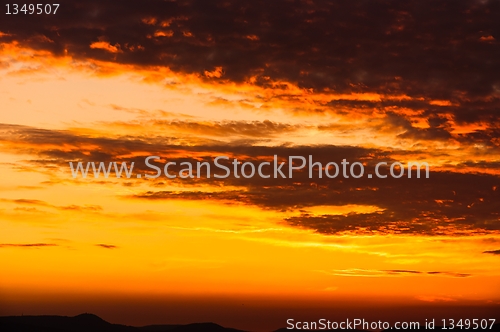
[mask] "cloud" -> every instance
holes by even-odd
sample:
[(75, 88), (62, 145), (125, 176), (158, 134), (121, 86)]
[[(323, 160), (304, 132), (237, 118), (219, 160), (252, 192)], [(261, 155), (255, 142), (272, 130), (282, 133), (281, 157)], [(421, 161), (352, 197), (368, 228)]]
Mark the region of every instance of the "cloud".
[(93, 49), (101, 49), (111, 53), (120, 53), (122, 52), (119, 44), (112, 45), (105, 41), (101, 41), (97, 42), (94, 42), (90, 44), (90, 48)]
[(443, 296), (434, 296), (430, 295), (430, 296), (423, 295), (421, 296), (417, 296), (416, 298), (421, 301), (428, 302), (456, 302), (457, 300), (457, 299), (449, 297)]
[(117, 249), (118, 247), (114, 245), (106, 244), (97, 244), (94, 246), (96, 246), (106, 249)]
[(500, 249), (498, 250), (493, 250), (483, 251), (483, 253), (487, 254), (500, 255)]
[(28, 205), (47, 206), (51, 206), (48, 203), (40, 200), (28, 199), (0, 199), (0, 202), (9, 202), (21, 205)]
[[(47, 50), (56, 55), (68, 54), (78, 58), (85, 57), (98, 60), (112, 60), (120, 63), (144, 66), (166, 66), (177, 72), (199, 75), (210, 81), (250, 82), (262, 86), (271, 86), (277, 82), (295, 82), (300, 88), (320, 90), (333, 89), (341, 93), (385, 91), (414, 98), (428, 98), (434, 108), (461, 105), (468, 100), (488, 100), (482, 108), (462, 108), (450, 111), (461, 121), (473, 121), (476, 117), (492, 116), (497, 101), (499, 63), (495, 61), (500, 45), (495, 37), (495, 21), (500, 9), (492, 1), (479, 4), (473, 0), (460, 2), (445, 1), (439, 7), (429, 1), (420, 2), (376, 1), (350, 3), (330, 2), (326, 3), (302, 2), (291, 6), (285, 1), (256, 1), (243, 6), (222, 1), (206, 2), (199, 0), (186, 3), (147, 0), (138, 4), (131, 1), (114, 2), (93, 0), (82, 3), (65, 3), (65, 15), (56, 15), (49, 26), (42, 20), (32, 20), (20, 26), (14, 17), (5, 17), (2, 38), (7, 41), (14, 40), (34, 48)], [(137, 53), (139, 44), (145, 51)], [(372, 22), (369, 29), (365, 22)]]
[[(416, 95), (433, 95), (435, 100), (451, 100), (459, 98), (455, 93), (462, 90), (470, 96), (483, 96), (491, 93), (496, 80), (494, 74), (497, 63), (478, 60), (493, 57), (498, 47), (492, 28), (498, 9), (491, 1), (480, 5), (473, 1), (464, 1), (459, 5), (447, 3), (437, 7), (427, 0), (415, 7), (415, 1), (399, 2), (322, 3), (302, 2), (292, 7), (285, 1), (266, 2), (259, 1), (243, 6), (216, 1), (209, 4), (199, 1), (159, 2), (145, 0), (140, 5), (132, 1), (113, 2), (92, 0), (67, 3), (65, 15), (54, 17), (50, 28), (35, 20), (25, 25), (14, 24), (14, 18), (6, 18), (11, 34), (19, 40), (29, 42), (34, 30), (55, 42), (35, 44), (56, 53), (66, 48), (70, 54), (83, 55), (92, 42), (104, 36), (111, 41), (106, 45), (142, 44), (148, 51), (140, 56), (126, 51), (116, 59), (121, 62), (148, 65), (163, 65), (189, 73), (205, 73), (219, 67), (223, 68), (228, 79), (239, 82), (257, 75), (256, 83), (266, 84), (265, 77), (297, 83), (301, 86), (318, 88), (334, 87), (341, 91), (384, 88)], [(104, 53), (90, 53), (91, 58), (108, 59)], [(473, 26), (465, 24), (471, 19), (478, 23)], [(160, 33), (168, 34), (169, 38), (154, 35)], [(171, 57), (161, 56), (165, 53), (175, 55)], [(111, 19), (119, 15), (121, 20)]]
[[(500, 181), (497, 175), (465, 172), (463, 167), (449, 168), (454, 171), (431, 170), (429, 179), (421, 178), (381, 179), (364, 177), (357, 179), (319, 177), (317, 167), (312, 170), (313, 177), (309, 178), (308, 170), (293, 173), (293, 178), (264, 179), (259, 177), (248, 178), (231, 176), (225, 179), (207, 178), (205, 168), (192, 179), (168, 179), (163, 176), (149, 183), (158, 190), (138, 192), (126, 198), (148, 200), (212, 200), (227, 203), (247, 204), (278, 211), (294, 211), (283, 220), (290, 226), (308, 229), (327, 235), (358, 234), (363, 235), (392, 234), (439, 235), (459, 235), (496, 234), (500, 232), (497, 203), (500, 198)], [(263, 161), (271, 161), (276, 154), (285, 162), (289, 156), (312, 156), (314, 162), (325, 163), (335, 161), (339, 166), (342, 160), (365, 162), (365, 172), (374, 174), (374, 165), (379, 161), (392, 162), (392, 152), (380, 149), (345, 146), (322, 145), (302, 146), (293, 145), (261, 146), (252, 141), (238, 140), (231, 142), (223, 142), (216, 140), (194, 140), (191, 145), (170, 136), (149, 137), (135, 136), (102, 137), (81, 135), (71, 131), (47, 130), (30, 127), (10, 125), (0, 125), (0, 140), (7, 152), (33, 155), (25, 167), (38, 170), (46, 168), (47, 174), (52, 174), (54, 168), (66, 170), (67, 181), (84, 185), (88, 181), (100, 181), (105, 184), (113, 179), (103, 180), (88, 178), (84, 181), (71, 178), (68, 162), (91, 161), (135, 163), (134, 172), (145, 174), (156, 174), (144, 162), (146, 156), (157, 155), (164, 159), (155, 162), (161, 169), (167, 161), (178, 163), (168, 169), (171, 174), (178, 173), (183, 167), (182, 162), (196, 163), (201, 161), (210, 163), (212, 170), (216, 170), (213, 163), (214, 156), (226, 156), (257, 165)], [(352, 212), (341, 215), (323, 214), (311, 214), (300, 211), (315, 206), (334, 206), (363, 205), (378, 207), (377, 212), (363, 213)], [(260, 123), (241, 127), (252, 136), (263, 128), (270, 128), (270, 133), (288, 130), (275, 123)], [(182, 185), (183, 191), (162, 190), (163, 186)], [(81, 206), (80, 211), (97, 212), (101, 207)], [(494, 171), (496, 163), (491, 162), (480, 164), (484, 168)], [(43, 204), (37, 201), (21, 201), (16, 204)], [(218, 132), (222, 123), (207, 126)], [(432, 124), (437, 127), (444, 122), (437, 117)], [(232, 123), (223, 123), (236, 131), (237, 125)], [(136, 179), (127, 179), (128, 183), (143, 183)], [(272, 171), (271, 167), (264, 167), (263, 171), (268, 174)], [(405, 155), (405, 151), (395, 151), (400, 157)], [(76, 209), (76, 206), (64, 207), (57, 209)], [(229, 161), (224, 165), (233, 168)], [(192, 124), (182, 121), (182, 126)], [(389, 173), (384, 167), (380, 172)]]
[[(381, 180), (368, 183), (360, 179), (339, 181), (323, 180), (307, 180), (302, 178), (293, 184), (285, 184), (283, 180), (265, 180), (241, 182), (234, 179), (227, 179), (226, 184), (245, 186), (246, 190), (236, 191), (232, 190), (210, 191), (149, 191), (131, 196), (138, 199), (167, 200), (178, 199), (187, 200), (214, 200), (224, 202), (235, 202), (259, 206), (269, 209), (296, 211), (296, 215), (285, 218), (285, 222), (294, 227), (307, 228), (326, 235), (359, 234), (364, 235), (393, 234), (449, 235), (496, 234), (500, 229), (495, 211), (496, 191), (491, 190), (491, 184), (487, 178), (475, 175), (444, 173), (431, 174), (432, 181), (424, 183), (421, 179), (414, 183), (400, 180)], [(380, 207), (380, 212), (360, 213), (353, 212), (342, 215), (332, 215), (327, 213), (320, 215), (299, 211), (316, 206), (344, 205), (360, 204)], [(477, 193), (467, 189), (468, 177), (474, 178), (475, 183), (481, 188)], [(450, 197), (449, 203), (442, 203), (438, 198)], [(454, 185), (450, 187), (450, 183), (463, 183), (463, 188)], [(477, 195), (490, 198), (480, 200)], [(470, 206), (471, 201), (477, 202), (474, 206)], [(452, 194), (457, 189), (460, 195)], [(310, 186), (311, 181), (318, 186)]]
[(63, 210), (79, 211), (98, 212), (103, 210), (104, 209), (100, 206), (96, 205), (86, 205), (82, 206), (74, 205), (71, 205), (67, 206), (61, 206), (56, 208)]
[[(475, 158), (480, 152), (485, 160), (500, 153), (497, 110), (500, 105), (500, 80), (493, 73), (498, 72), (499, 63), (495, 61), (500, 45), (495, 37), (493, 18), (500, 10), (489, 1), (479, 5), (474, 1), (464, 1), (458, 6), (446, 0), (440, 7), (426, 1), (415, 6), (413, 1), (402, 3), (378, 0), (368, 3), (341, 4), (332, 2), (320, 5), (308, 2), (297, 4), (292, 9), (285, 1), (252, 3), (242, 7), (218, 1), (208, 4), (199, 0), (185, 4), (147, 0), (141, 7), (129, 0), (118, 5), (113, 2), (92, 0), (82, 4), (66, 3), (64, 16), (54, 17), (50, 27), (35, 19), (20, 27), (13, 17), (7, 17), (4, 23), (10, 33), (2, 35), (3, 49), (11, 47), (28, 47), (47, 57), (46, 50), (56, 57), (64, 56), (75, 60), (90, 61), (91, 67), (106, 63), (118, 72), (125, 70), (148, 70), (164, 85), (164, 71), (195, 79), (196, 83), (216, 89), (233, 89), (239, 100), (218, 96), (211, 97), (213, 105), (233, 107), (237, 105), (260, 112), (274, 106), (290, 114), (331, 113), (346, 120), (363, 119), (360, 123), (341, 126), (341, 122), (312, 127), (265, 121), (148, 121), (148, 125), (156, 133), (164, 129), (173, 139), (184, 133), (186, 144), (203, 139), (211, 139), (242, 138), (258, 141), (295, 134), (304, 129), (326, 133), (356, 136), (361, 126), (390, 137), (396, 146), (401, 142), (414, 147), (458, 145)], [(144, 122), (113, 124), (131, 129), (144, 127)], [(140, 116), (147, 117), (147, 111), (129, 109)], [(365, 21), (374, 21), (372, 29), (366, 30)], [(491, 167), (477, 167), (478, 171), (491, 172)], [(117, 13), (123, 19), (115, 21)]]
[(25, 248), (32, 248), (51, 247), (58, 246), (57, 244), (49, 243), (32, 243), (18, 244), (0, 243), (0, 248), (2, 247), (6, 247)]
[(241, 136), (261, 138), (287, 134), (298, 130), (302, 128), (302, 126), (296, 125), (292, 125), (264, 120), (266, 121), (235, 121), (213, 122), (174, 121), (168, 122), (155, 121), (152, 125), (159, 126), (163, 126), (168, 129), (191, 133), (195, 134), (215, 136), (217, 137), (226, 136)]
[[(450, 277), (459, 278), (464, 278), (472, 276), (472, 274), (466, 273), (445, 272), (435, 271), (431, 271), (429, 272), (421, 272), (421, 273), (429, 275), (438, 275)], [(400, 270), (396, 270), (395, 272), (390, 271), (393, 273), (405, 273), (404, 271), (402, 272), (397, 272)]]
[[(0, 202), (9, 203), (13, 203), (19, 205), (32, 205), (60, 210), (63, 211), (70, 211), (93, 212), (98, 212), (103, 210), (101, 206), (97, 205), (82, 205), (84, 206), (76, 205), (60, 206), (47, 203), (47, 202), (39, 200), (27, 199), (8, 199), (0, 198)], [(37, 211), (35, 208), (33, 211)]]
[[(246, 138), (257, 139), (261, 141), (267, 138), (278, 137), (294, 133), (304, 129), (314, 129), (313, 126), (300, 125), (275, 122), (267, 120), (261, 121), (199, 121), (173, 120), (159, 120), (151, 119), (149, 113), (142, 110), (135, 110), (125, 109), (130, 112), (144, 112), (148, 114), (147, 120), (143, 121), (116, 122), (108, 125), (119, 127), (132, 131), (136, 130), (139, 131), (147, 124), (151, 131), (155, 131), (164, 135), (179, 135), (186, 134), (197, 135), (197, 137), (203, 137), (208, 136), (214, 138), (219, 138), (223, 137), (235, 139), (242, 138)], [(162, 112), (161, 117), (186, 117), (183, 114)], [(123, 108), (114, 106), (113, 109), (125, 110)]]
[(342, 270), (337, 270), (319, 271), (324, 273), (339, 276), (367, 277), (397, 276), (427, 275), (430, 276), (438, 275), (441, 276), (457, 278), (465, 278), (473, 275), (465, 273), (445, 272), (431, 272), (412, 270), (379, 270), (357, 269), (340, 269)]

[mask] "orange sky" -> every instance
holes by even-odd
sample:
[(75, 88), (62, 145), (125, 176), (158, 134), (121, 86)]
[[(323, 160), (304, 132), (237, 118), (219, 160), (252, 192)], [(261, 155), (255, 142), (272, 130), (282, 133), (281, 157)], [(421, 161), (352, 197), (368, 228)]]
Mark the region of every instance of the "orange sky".
[[(493, 319), (500, 305), (499, 224), (500, 181), (498, 177), (499, 149), (498, 123), (488, 118), (487, 101), (496, 105), (500, 89), (475, 98), (455, 90), (448, 94), (420, 93), (398, 86), (374, 88), (367, 81), (351, 91), (334, 86), (318, 88), (283, 74), (263, 74), (256, 69), (239, 80), (230, 75), (231, 63), (196, 71), (169, 65), (121, 60), (127, 52), (157, 52), (145, 44), (156, 37), (156, 46), (165, 38), (196, 38), (195, 30), (180, 24), (168, 31), (172, 24), (142, 13), (138, 24), (153, 31), (133, 47), (108, 36), (88, 42), (86, 52), (77, 50), (77, 40), (61, 53), (20, 31), (12, 21), (9, 29), (0, 28), (0, 244), (0, 314), (77, 314), (85, 310), (117, 323), (140, 324), (209, 321), (242, 329), (267, 330), (285, 326), (286, 318), (320, 319), (324, 316), (424, 319), (433, 314), (461, 318), (467, 312)], [(373, 164), (379, 161), (427, 161), (431, 167), (431, 179), (352, 179), (345, 181), (322, 179), (210, 179), (72, 179), (68, 161), (140, 161), (153, 154), (168, 160), (204, 160), (223, 155), (254, 161), (271, 159), (273, 155), (312, 155), (320, 161), (345, 159)], [(477, 120), (464, 120), (460, 107), (479, 102)], [(249, 34), (245, 42), (263, 43), (257, 34)], [(394, 311), (393, 307), (418, 309)]]

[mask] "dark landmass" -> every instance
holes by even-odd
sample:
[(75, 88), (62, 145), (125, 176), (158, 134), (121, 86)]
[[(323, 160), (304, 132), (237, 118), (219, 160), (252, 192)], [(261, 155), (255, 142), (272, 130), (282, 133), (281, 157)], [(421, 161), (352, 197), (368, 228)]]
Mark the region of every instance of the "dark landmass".
[[(140, 327), (136, 327), (117, 324), (112, 324), (95, 315), (86, 313), (74, 317), (60, 316), (8, 316), (0, 317), (0, 331), (5, 332), (148, 332), (231, 332), (243, 332), (245, 331), (223, 327), (214, 323), (198, 323), (183, 325), (153, 325)], [(494, 324), (491, 329), (445, 329), (448, 331), (467, 331), (472, 332), (480, 330), (495, 331), (500, 331), (500, 324)], [(281, 328), (273, 332), (301, 331), (305, 330)], [(443, 330), (442, 327), (436, 326), (435, 330)], [(340, 331), (338, 330), (321, 330), (327, 332)], [(362, 330), (350, 330), (358, 332), (367, 332)], [(396, 330), (385, 330), (381, 332), (390, 331), (398, 331)], [(417, 330), (426, 330), (424, 327)]]
[(165, 331), (174, 332), (242, 332), (244, 331), (223, 327), (213, 323), (199, 323), (183, 325), (155, 325), (140, 327), (135, 327), (117, 324), (112, 324), (93, 314), (82, 314), (74, 317), (58, 316), (10, 316), (0, 317), (0, 331), (5, 332), (139, 332), (150, 331), (161, 332)]

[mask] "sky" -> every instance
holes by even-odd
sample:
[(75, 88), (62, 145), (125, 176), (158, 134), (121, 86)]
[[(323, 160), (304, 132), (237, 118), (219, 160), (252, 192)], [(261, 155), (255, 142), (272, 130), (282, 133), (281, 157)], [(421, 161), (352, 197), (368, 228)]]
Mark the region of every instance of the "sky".
[[(135, 325), (212, 321), (221, 325), (264, 332), (286, 326), (286, 318), (308, 320), (357, 318), (395, 320), (443, 318), (498, 318), (500, 303), (500, 46), (500, 1), (159, 1), (87, 1), (62, 1), (55, 15), (7, 15), (3, 6), (0, 21), (0, 277), (0, 315), (43, 314), (75, 315), (90, 311), (111, 322)], [(202, 174), (194, 178), (73, 178), (68, 162), (134, 162), (136, 173), (154, 174), (143, 162), (148, 155), (161, 157), (155, 164), (208, 161), (220, 155), (257, 164), (276, 156), (285, 162), (289, 156), (310, 156), (320, 162), (358, 161), (370, 172), (378, 162), (428, 162), (430, 178), (310, 178), (306, 170), (294, 172), (293, 178), (230, 177), (221, 179)]]

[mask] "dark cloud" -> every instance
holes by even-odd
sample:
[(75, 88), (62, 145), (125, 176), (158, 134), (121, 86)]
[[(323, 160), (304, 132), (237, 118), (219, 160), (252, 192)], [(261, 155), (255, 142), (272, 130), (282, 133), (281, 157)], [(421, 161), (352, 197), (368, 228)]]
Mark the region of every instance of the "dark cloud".
[[(0, 198), (0, 202), (11, 203), (22, 205), (34, 205), (53, 209), (70, 211), (89, 212), (98, 212), (102, 211), (102, 207), (98, 205), (68, 205), (64, 206), (54, 205), (47, 203), (47, 202), (34, 199), (10, 199)], [(39, 211), (34, 208), (17, 208), (14, 210), (35, 211)]]
[(250, 122), (240, 121), (232, 121), (208, 123), (189, 122), (185, 121), (157, 122), (154, 123), (161, 126), (162, 124), (171, 129), (176, 129), (181, 131), (205, 135), (211, 135), (220, 137), (237, 135), (238, 136), (244, 136), (262, 138), (286, 134), (297, 130), (301, 128), (301, 126), (294, 126), (286, 124), (273, 122), (268, 120), (263, 121), (254, 121)]
[[(492, 234), (500, 232), (500, 221), (497, 206), (499, 195), (491, 183), (498, 183), (498, 178), (494, 176), (445, 172), (432, 172), (429, 179), (317, 179), (310, 179), (303, 177), (287, 183), (283, 180), (263, 179), (245, 182), (240, 179), (226, 179), (223, 184), (243, 186), (246, 190), (238, 191), (204, 192), (200, 191), (151, 191), (132, 196), (139, 199), (170, 200), (179, 199), (202, 200), (216, 200), (232, 203), (256, 205), (266, 209), (304, 211), (296, 216), (286, 218), (285, 222), (292, 226), (312, 229), (320, 233), (330, 235), (339, 235), (350, 233), (367, 235), (388, 234), (453, 235)], [(350, 213), (346, 215), (315, 215), (307, 212), (307, 208), (319, 205), (334, 206), (351, 205), (351, 204), (375, 206), (380, 208), (380, 212), (370, 213)], [(201, 183), (205, 183), (209, 179), (204, 179)], [(470, 183), (474, 183), (474, 187), (470, 188)]]
[(341, 276), (352, 276), (373, 277), (390, 275), (395, 276), (401, 276), (424, 275), (435, 275), (448, 277), (459, 278), (464, 278), (472, 276), (471, 274), (465, 273), (448, 272), (438, 271), (434, 271), (430, 272), (413, 270), (378, 270), (356, 269), (349, 269), (345, 270), (322, 271), (329, 274)]
[(5, 247), (9, 247), (28, 248), (34, 248), (47, 247), (51, 247), (58, 246), (57, 244), (49, 243), (36, 243), (18, 244), (13, 244), (3, 243), (5, 244), (0, 243), (0, 248)]
[[(51, 208), (59, 210), (69, 210), (73, 211), (92, 212), (98, 212), (103, 210), (101, 206), (95, 205), (85, 205), (81, 206), (77, 205), (59, 206), (50, 204), (44, 201), (39, 200), (25, 199), (4, 199), (0, 198), (0, 202), (12, 203), (20, 205), (34, 205), (38, 206)], [(37, 211), (36, 209), (33, 211)]]
[(419, 274), (436, 275), (440, 275), (444, 276), (461, 278), (470, 277), (471, 275), (472, 274), (464, 273), (445, 272), (439, 271), (435, 271), (427, 272), (423, 271), (403, 270), (383, 270), (389, 274), (410, 274), (408, 275), (415, 274)]
[(94, 246), (96, 246), (106, 249), (117, 249), (118, 247), (114, 245), (106, 244), (97, 244)]
[(88, 205), (82, 206), (74, 205), (71, 205), (67, 206), (61, 206), (56, 208), (63, 210), (80, 211), (94, 212), (98, 212), (103, 210), (101, 206), (95, 205)]
[[(223, 137), (239, 137), (263, 140), (272, 137), (289, 134), (305, 128), (310, 128), (313, 126), (297, 125), (293, 125), (266, 120), (262, 121), (216, 121), (210, 122), (206, 121), (202, 122), (193, 121), (173, 120), (172, 121), (148, 119), (146, 125), (159, 131), (161, 130), (165, 131), (186, 134), (194, 134), (202, 137), (206, 136)], [(145, 123), (138, 121), (133, 122), (115, 122), (113, 125), (131, 129), (139, 129), (144, 127)]]
[(487, 254), (500, 255), (500, 249), (498, 250), (494, 250), (484, 251), (483, 253)]
[[(404, 176), (400, 179), (388, 178), (338, 178), (319, 177), (317, 167), (313, 169), (311, 179), (307, 170), (293, 172), (293, 178), (281, 178), (264, 179), (258, 176), (250, 178), (231, 176), (225, 179), (207, 178), (205, 168), (192, 179), (167, 179), (164, 175), (155, 180), (148, 180), (157, 190), (134, 195), (138, 199), (166, 199), (215, 200), (253, 205), (266, 209), (295, 211), (299, 213), (284, 220), (289, 225), (311, 229), (320, 233), (331, 235), (348, 233), (363, 234), (406, 234), (451, 235), (492, 234), (500, 232), (500, 216), (497, 205), (500, 198), (500, 179), (496, 175), (460, 172), (464, 169), (459, 166), (456, 172), (431, 170), (429, 179)], [(39, 159), (30, 161), (38, 169), (48, 166), (50, 174), (54, 168), (67, 170), (68, 181), (83, 184), (87, 181), (101, 181), (90, 176), (85, 180), (71, 178), (68, 162), (87, 161), (112, 162), (135, 162), (135, 173), (153, 175), (157, 172), (145, 166), (145, 157), (155, 155), (162, 157), (163, 161), (153, 162), (162, 169), (166, 161), (178, 163), (168, 169), (172, 175), (184, 168), (180, 163), (187, 162), (194, 165), (198, 162), (208, 162), (214, 171), (213, 157), (218, 156), (227, 156), (257, 165), (265, 160), (269, 161), (276, 155), (283, 161), (287, 161), (289, 156), (312, 156), (313, 162), (335, 162), (339, 165), (343, 158), (351, 162), (358, 161), (366, 163), (365, 174), (374, 173), (374, 165), (379, 161), (393, 162), (390, 151), (357, 147), (324, 145), (310, 146), (276, 146), (272, 147), (253, 145), (241, 141), (224, 143), (218, 141), (186, 146), (168, 138), (126, 137), (109, 138), (80, 136), (67, 131), (42, 130), (29, 127), (3, 125), (0, 138), (7, 150), (11, 144), (14, 153), (30, 153)], [(320, 205), (334, 206), (343, 205), (365, 205), (379, 207), (378, 212), (337, 215), (330, 214), (318, 215), (307, 212), (307, 208)], [(162, 186), (181, 185), (186, 189), (180, 192), (162, 190)], [(219, 187), (218, 191), (205, 192), (199, 188), (204, 185)], [(84, 207), (77, 209), (93, 212), (100, 207)], [(380, 173), (389, 174), (389, 169), (380, 167)], [(264, 173), (271, 174), (271, 167), (263, 167)], [(435, 119), (434, 126), (442, 124), (441, 119)], [(62, 150), (59, 145), (61, 141), (67, 142)], [(228, 186), (238, 190), (223, 190)], [(77, 207), (57, 207), (64, 209), (74, 209)], [(219, 169), (216, 173), (220, 175), (225, 173)], [(224, 165), (233, 168), (229, 161)], [(128, 183), (134, 181), (122, 179)], [(491, 169), (496, 167), (493, 162)]]
[(50, 206), (49, 204), (45, 202), (40, 200), (26, 199), (11, 199), (13, 200), (7, 199), (0, 199), (0, 201), (5, 202), (11, 202), (16, 204), (25, 205), (31, 205), (46, 206)]
[[(189, 142), (183, 138), (165, 136), (155, 137), (133, 136), (113, 137), (89, 137), (75, 134), (69, 131), (48, 130), (16, 125), (0, 124), (0, 142), (5, 142), (5, 148), (17, 153), (22, 152), (42, 156), (43, 159), (29, 161), (45, 165), (56, 164), (64, 162), (84, 160), (101, 161), (113, 161), (122, 160), (121, 155), (128, 155), (134, 151), (143, 151), (145, 156), (156, 155), (169, 158), (171, 154), (179, 163), (184, 160), (178, 156), (180, 151), (186, 156), (203, 153), (200, 158), (211, 158), (216, 155), (235, 155), (248, 156), (248, 159), (256, 159), (262, 156), (267, 156), (272, 159), (274, 153), (286, 159), (290, 155), (299, 155), (306, 156), (314, 151), (315, 160), (324, 161), (340, 161), (344, 158), (354, 160), (374, 154), (383, 159), (388, 159), (385, 152), (357, 147), (345, 146), (334, 146), (322, 145), (311, 148), (306, 146), (293, 147), (285, 146), (268, 147), (264, 146), (252, 146), (256, 141), (239, 140), (227, 141), (224, 136), (217, 140), (195, 139)], [(245, 123), (241, 123), (242, 131), (255, 135), (258, 130), (264, 127), (279, 127), (287, 128), (287, 125), (262, 122), (258, 125), (252, 124), (245, 130)], [(144, 163), (144, 156), (136, 158), (127, 158), (127, 161), (137, 161), (141, 170), (145, 170)], [(233, 131), (237, 131), (238, 124), (233, 123), (224, 128), (233, 127)], [(67, 148), (61, 150), (60, 143), (65, 141)], [(184, 157), (186, 161), (192, 161), (193, 157)], [(186, 141), (194, 144), (185, 145)], [(269, 133), (277, 133), (278, 129)], [(97, 145), (100, 149), (94, 149)]]
[[(455, 107), (430, 107), (430, 112), (450, 112), (459, 122), (472, 122), (494, 118), (499, 101), (500, 81), (496, 73), (500, 72), (500, 24), (497, 19), (500, 15), (500, 3), (496, 1), (410, 1), (382, 0), (351, 2), (340, 1), (302, 2), (276, 1), (231, 2), (223, 1), (132, 1), (92, 0), (83, 2), (62, 1), (58, 15), (34, 15), (20, 25), (16, 15), (5, 15), (2, 26), (2, 41), (18, 40), (22, 45), (51, 51), (55, 55), (68, 54), (78, 58), (105, 60), (144, 66), (164, 66), (178, 72), (196, 73), (212, 81), (244, 82), (253, 77), (254, 84), (270, 87), (278, 81), (293, 82), (304, 88), (335, 91), (340, 93), (369, 92), (409, 96), (415, 100), (423, 97), (429, 107), (429, 100), (449, 100)], [(417, 102), (409, 107), (420, 107)]]

